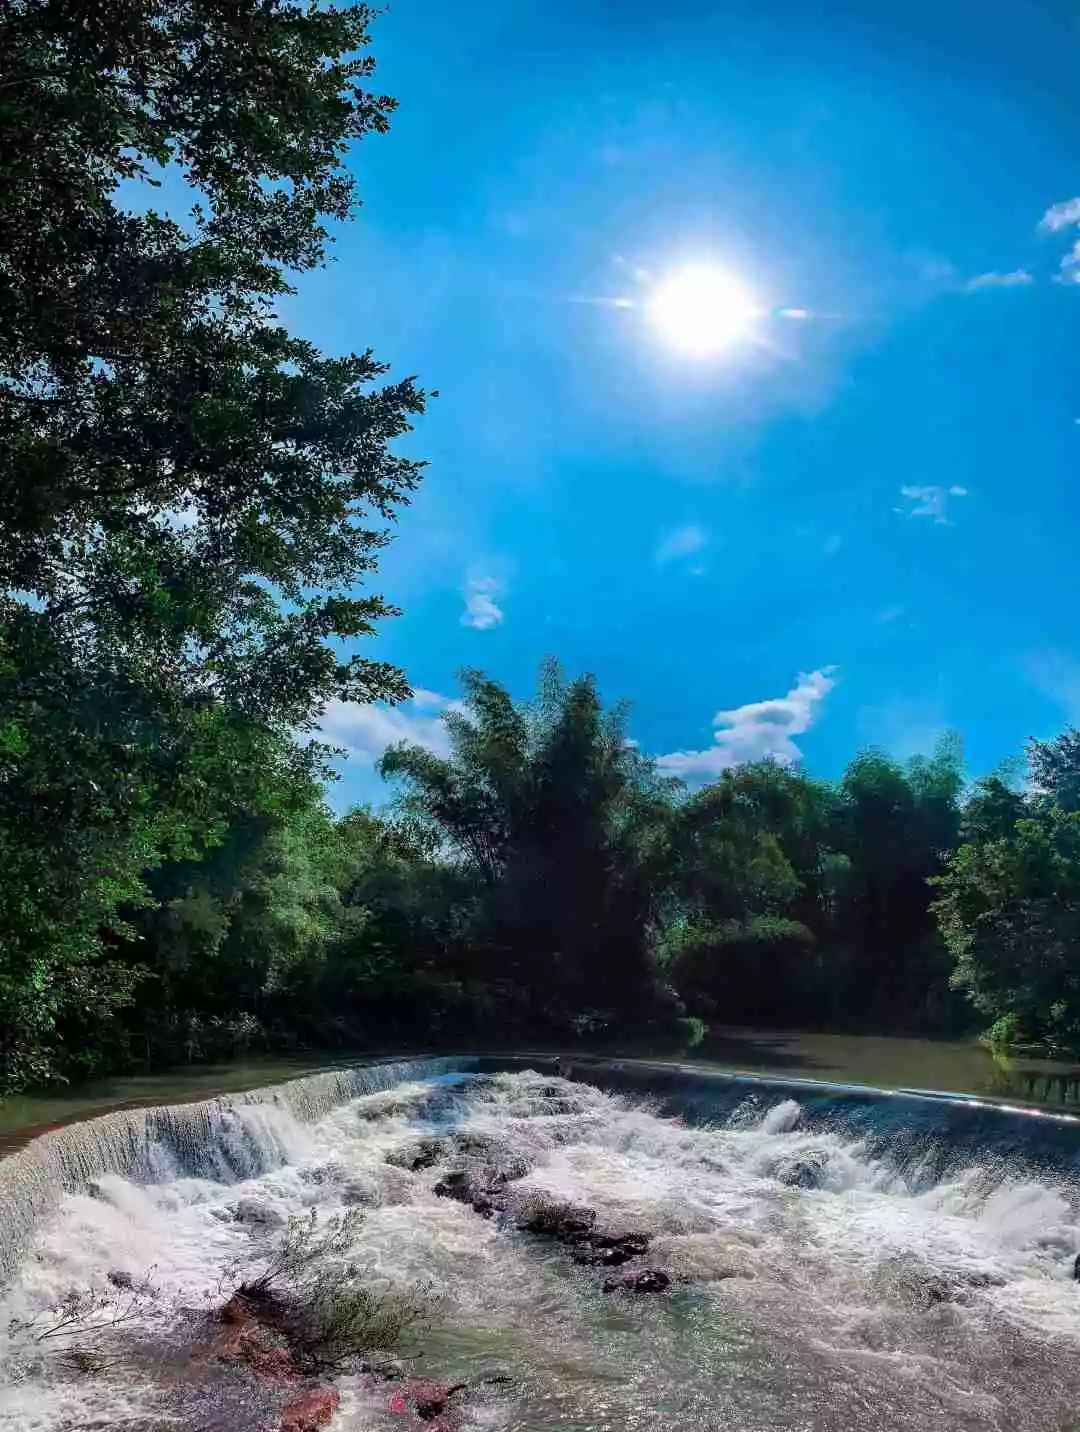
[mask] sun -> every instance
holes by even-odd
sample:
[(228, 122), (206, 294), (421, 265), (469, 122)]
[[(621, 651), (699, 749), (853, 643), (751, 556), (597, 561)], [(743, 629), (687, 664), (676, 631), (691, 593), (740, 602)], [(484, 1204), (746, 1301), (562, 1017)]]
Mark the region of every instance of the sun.
[(646, 302), (647, 315), (654, 330), (671, 347), (692, 357), (709, 357), (726, 351), (748, 336), (759, 310), (750, 292), (732, 275), (723, 269), (709, 264), (694, 264), (679, 268), (657, 282)]

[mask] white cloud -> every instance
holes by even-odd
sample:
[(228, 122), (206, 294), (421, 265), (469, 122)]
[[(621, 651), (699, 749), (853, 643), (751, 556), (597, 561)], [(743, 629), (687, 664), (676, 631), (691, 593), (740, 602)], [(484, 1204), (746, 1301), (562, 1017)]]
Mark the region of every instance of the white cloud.
[(501, 624), (505, 614), (495, 599), (502, 591), (501, 583), (492, 576), (470, 576), (464, 589), (465, 608), (460, 618), (461, 624), (479, 630), (486, 630)]
[(901, 495), (911, 505), (894, 509), (898, 514), (914, 518), (929, 518), (936, 525), (952, 525), (948, 513), (950, 499), (968, 497), (968, 488), (955, 484), (948, 487), (936, 485), (905, 485), (900, 490)]
[(800, 761), (801, 753), (793, 738), (808, 731), (815, 721), (819, 705), (835, 684), (832, 666), (800, 674), (795, 685), (785, 696), (752, 703), (717, 713), (713, 719), (715, 729), (714, 744), (704, 750), (672, 752), (659, 757), (656, 764), (664, 773), (695, 782), (714, 778), (733, 766), (770, 758), (786, 765)]
[(708, 534), (703, 528), (695, 524), (689, 524), (672, 530), (665, 534), (658, 543), (654, 555), (655, 565), (664, 566), (676, 560), (690, 556), (703, 550), (708, 544)]
[(1080, 283), (1080, 239), (1074, 243), (1073, 247), (1062, 259), (1060, 263), (1061, 281), (1071, 283)]
[(1058, 232), (1075, 225), (1080, 225), (1080, 196), (1054, 204), (1045, 212), (1039, 225), (1041, 229), (1051, 232)]
[(328, 705), (317, 731), (318, 738), (333, 746), (344, 748), (350, 758), (363, 765), (372, 766), (389, 745), (402, 741), (421, 746), (441, 756), (449, 755), (449, 739), (442, 717), (448, 710), (461, 710), (461, 704), (437, 693), (421, 688), (416, 690), (412, 699), (397, 706), (355, 703), (333, 700)]
[(1001, 288), (1010, 288), (1030, 285), (1035, 282), (1034, 278), (1026, 269), (1018, 269), (1010, 272), (988, 272), (974, 277), (967, 282), (966, 289), (970, 292), (986, 289)]

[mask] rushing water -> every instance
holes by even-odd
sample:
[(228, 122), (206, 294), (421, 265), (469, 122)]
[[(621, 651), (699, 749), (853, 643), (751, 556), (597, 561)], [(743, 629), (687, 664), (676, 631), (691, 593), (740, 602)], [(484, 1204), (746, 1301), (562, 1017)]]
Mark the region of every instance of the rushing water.
[[(993, 1055), (977, 1041), (728, 1028), (715, 1028), (704, 1047), (695, 1053), (694, 1063), (705, 1070), (742, 1070), (896, 1089), (934, 1089), (1080, 1111), (1080, 1065), (1076, 1061), (1039, 1058), (1028, 1055)], [(0, 1154), (21, 1144), (27, 1131), (115, 1109), (202, 1099), (291, 1079), (312, 1071), (311, 1058), (252, 1057), (220, 1065), (196, 1065), (151, 1073), (131, 1074), (45, 1092), (14, 1096), (0, 1101)], [(336, 1062), (351, 1064), (370, 1055)], [(324, 1060), (317, 1068), (335, 1067)]]
[[(970, 1106), (626, 1067), (596, 1068), (583, 1083), (528, 1070), (416, 1078), (339, 1104), (269, 1099), (202, 1120), (205, 1147), (165, 1137), (156, 1123), (129, 1162), (131, 1176), (104, 1172), (41, 1218), (0, 1309), (0, 1329), (53, 1307), (71, 1287), (106, 1287), (109, 1272), (152, 1277), (154, 1305), (112, 1336), (118, 1361), (88, 1379), (15, 1327), (0, 1350), (0, 1426), (7, 1432), (85, 1432), (89, 1429), (253, 1429), (266, 1424), (226, 1380), (208, 1392), (178, 1374), (194, 1312), (215, 1305), (234, 1265), (256, 1267), (274, 1243), (278, 1216), (365, 1207), (355, 1259), (371, 1287), (425, 1297), (431, 1320), (404, 1370), (475, 1387), (458, 1403), (461, 1432), (653, 1432), (720, 1432), (999, 1429), (1003, 1432), (1067, 1432), (1080, 1409), (1080, 1289), (1071, 1272), (1080, 1244), (1080, 1125)], [(603, 1292), (603, 1273), (574, 1265), (563, 1247), (519, 1231), (514, 1213), (539, 1195), (597, 1210), (599, 1228), (652, 1235), (643, 1265), (668, 1273), (672, 1287), (658, 1297)], [(529, 1172), (508, 1185), (509, 1213), (489, 1220), (433, 1191), (460, 1154), (461, 1143), (496, 1148)], [(392, 1385), (348, 1376), (332, 1432), (404, 1432), (425, 1426), (393, 1411)], [(424, 1137), (441, 1139), (432, 1166), (412, 1171), (393, 1162)], [(259, 1223), (235, 1218), (239, 1204), (261, 1209)]]

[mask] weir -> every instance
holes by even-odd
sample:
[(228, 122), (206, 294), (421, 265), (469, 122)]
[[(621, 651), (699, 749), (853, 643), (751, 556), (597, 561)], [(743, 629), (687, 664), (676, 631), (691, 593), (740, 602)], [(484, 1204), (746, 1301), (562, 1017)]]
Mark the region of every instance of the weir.
[(65, 1194), (82, 1190), (104, 1174), (120, 1175), (138, 1183), (159, 1182), (185, 1175), (200, 1175), (226, 1182), (251, 1176), (284, 1162), (285, 1152), (272, 1125), (260, 1116), (268, 1107), (287, 1110), (298, 1123), (311, 1123), (348, 1100), (402, 1083), (469, 1067), (468, 1059), (427, 1058), (383, 1062), (311, 1075), (288, 1082), (191, 1103), (116, 1111), (46, 1132), (0, 1162), (0, 1279), (10, 1278), (39, 1221), (53, 1211)]
[[(935, 1094), (728, 1073), (676, 1063), (525, 1054), (412, 1059), (336, 1070), (201, 1103), (116, 1112), (44, 1134), (0, 1164), (3, 1256), (8, 1282), (0, 1298), (0, 1432), (68, 1432), (83, 1426), (260, 1432), (282, 1388), (239, 1367), (208, 1368), (197, 1348), (229, 1293), (277, 1247), (288, 1221), (360, 1215), (355, 1249), (341, 1273), (382, 1295), (430, 1300), (429, 1321), (415, 1362), (406, 1349), (390, 1384), (354, 1368), (341, 1374), (335, 1432), (404, 1432), (410, 1375), (468, 1389), (449, 1424), (457, 1432), (560, 1432), (566, 1426), (688, 1432), (721, 1425), (739, 1432), (812, 1428), (816, 1432), (1054, 1432), (1069, 1425), (1080, 1394), (1080, 1290), (1072, 1271), (1080, 1246), (1080, 1129), (1075, 1118)], [(106, 1324), (111, 1293), (149, 1278), (153, 1291), (130, 1322), (100, 1332), (108, 1369), (90, 1378), (33, 1337), (72, 1289), (99, 1290)], [(583, 1248), (536, 1232), (535, 1208), (567, 1209), (598, 1237)], [(619, 1290), (648, 1269), (652, 1296)], [(631, 1259), (612, 1271), (600, 1265), (613, 1247)], [(231, 1389), (255, 1401), (225, 1404)]]
[(37, 1225), (65, 1194), (85, 1189), (104, 1174), (116, 1174), (141, 1184), (199, 1175), (227, 1183), (262, 1173), (288, 1160), (279, 1132), (264, 1115), (267, 1108), (285, 1110), (300, 1124), (311, 1124), (344, 1102), (403, 1083), (453, 1072), (489, 1073), (531, 1068), (562, 1070), (567, 1078), (662, 1101), (664, 1109), (699, 1125), (725, 1123), (745, 1102), (798, 1099), (808, 1124), (847, 1133), (926, 1187), (976, 1159), (1010, 1165), (1016, 1173), (1080, 1176), (1080, 1117), (928, 1091), (883, 1089), (714, 1070), (656, 1060), (617, 1060), (570, 1053), (563, 1055), (462, 1055), (385, 1061), (326, 1072), (201, 1101), (111, 1112), (45, 1132), (0, 1162), (0, 1279), (10, 1278)]

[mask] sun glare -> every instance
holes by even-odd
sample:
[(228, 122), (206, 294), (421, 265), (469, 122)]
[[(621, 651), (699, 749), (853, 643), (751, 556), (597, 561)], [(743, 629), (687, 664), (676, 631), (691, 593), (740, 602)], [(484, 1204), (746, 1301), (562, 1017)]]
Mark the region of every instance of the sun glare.
[(682, 267), (658, 281), (647, 302), (647, 315), (654, 329), (668, 345), (690, 356), (709, 357), (727, 350), (747, 336), (759, 311), (747, 289), (732, 275), (717, 267), (701, 264)]

